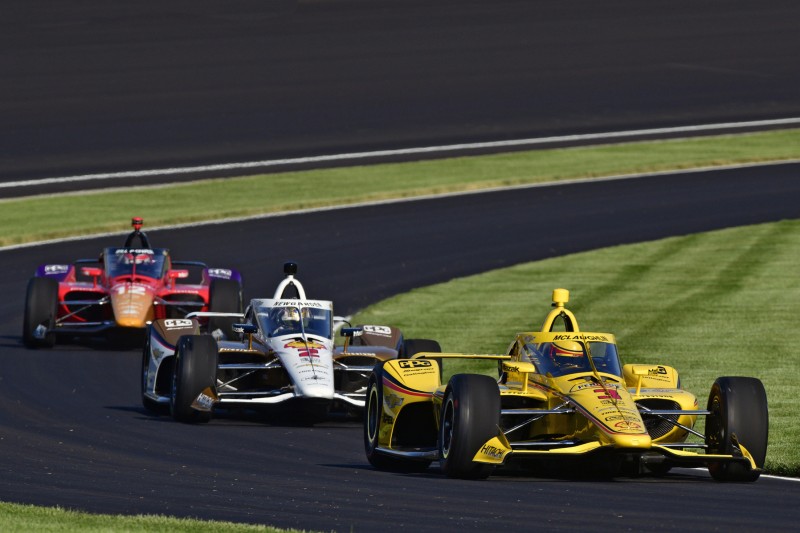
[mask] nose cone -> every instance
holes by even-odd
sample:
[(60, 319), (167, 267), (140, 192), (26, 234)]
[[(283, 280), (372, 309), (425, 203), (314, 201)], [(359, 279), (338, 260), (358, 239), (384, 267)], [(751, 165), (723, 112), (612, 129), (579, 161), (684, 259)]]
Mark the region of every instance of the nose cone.
[(148, 322), (153, 320), (154, 316), (153, 304), (154, 298), (154, 288), (144, 285), (129, 283), (121, 283), (112, 288), (110, 297), (116, 323), (121, 327), (144, 328)]
[(612, 439), (616, 448), (635, 449), (647, 449), (651, 448), (652, 441), (650, 436), (647, 434), (638, 433), (636, 434), (617, 434)]
[(319, 399), (332, 400), (334, 395), (334, 389), (333, 384), (328, 380), (324, 379), (316, 382), (309, 380), (303, 382), (302, 387), (298, 387), (298, 396), (311, 399)]

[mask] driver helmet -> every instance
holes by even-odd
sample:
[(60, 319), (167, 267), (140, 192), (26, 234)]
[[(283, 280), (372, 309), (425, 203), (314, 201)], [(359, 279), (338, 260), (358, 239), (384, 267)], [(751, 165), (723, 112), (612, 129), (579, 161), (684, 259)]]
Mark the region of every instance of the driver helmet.
[(287, 308), (282, 311), (280, 318), (280, 325), (284, 327), (293, 329), (298, 328), (300, 319), (300, 314), (296, 308)]
[(565, 365), (577, 365), (584, 356), (583, 348), (579, 342), (570, 340), (560, 340), (552, 343), (550, 349), (550, 357), (555, 364), (560, 366)]

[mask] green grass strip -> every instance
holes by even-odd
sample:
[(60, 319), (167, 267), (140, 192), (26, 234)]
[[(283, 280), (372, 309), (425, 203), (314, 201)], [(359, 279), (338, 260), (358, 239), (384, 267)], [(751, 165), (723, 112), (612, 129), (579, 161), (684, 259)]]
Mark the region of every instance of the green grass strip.
[(148, 227), (278, 212), (292, 210), (440, 193), (615, 175), (770, 161), (800, 159), (800, 128), (743, 135), (720, 136), (668, 141), (628, 143), (594, 147), (541, 150), (416, 162), (269, 174), (248, 177), (216, 179), (159, 187), (138, 187), (79, 194), (66, 194), (0, 200), (0, 246), (102, 232), (127, 230), (132, 215), (144, 217)]
[(258, 525), (237, 524), (230, 522), (217, 522), (188, 519), (180, 519), (154, 515), (122, 516), (90, 514), (68, 510), (58, 507), (41, 507), (0, 502), (0, 530), (7, 531), (50, 533), (96, 532), (109, 533), (218, 533), (222, 531), (229, 533), (293, 533), (301, 530), (287, 530)]
[[(767, 391), (770, 415), (770, 432), (766, 468), (772, 474), (800, 476), (800, 428), (795, 419), (800, 407), (797, 380), (800, 356), (797, 346), (797, 318), (800, 314), (800, 276), (796, 275), (800, 246), (800, 221), (792, 220), (604, 249), (515, 266), (415, 290), (372, 305), (354, 317), (353, 323), (394, 324), (411, 337), (438, 339), (444, 351), (467, 353), (505, 353), (516, 332), (538, 330), (550, 308), (552, 289), (569, 288), (570, 304), (583, 330), (615, 333), (624, 363), (663, 364), (677, 368), (685, 388), (695, 394), (704, 408), (713, 381), (720, 376), (752, 376), (761, 379)], [(465, 364), (456, 368), (445, 366), (445, 375), (462, 371), (496, 373), (496, 369)]]

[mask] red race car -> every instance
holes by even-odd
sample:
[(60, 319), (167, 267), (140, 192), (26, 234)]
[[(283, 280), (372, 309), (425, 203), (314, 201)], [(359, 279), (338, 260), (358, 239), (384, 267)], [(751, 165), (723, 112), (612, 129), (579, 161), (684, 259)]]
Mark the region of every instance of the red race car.
[[(133, 218), (134, 231), (129, 235), (124, 247), (106, 247), (97, 259), (80, 259), (71, 264), (42, 264), (28, 283), (23, 328), (23, 341), (28, 348), (53, 347), (58, 336), (84, 336), (113, 331), (123, 334), (132, 332), (143, 341), (146, 326), (157, 318), (182, 318), (190, 312), (210, 311), (240, 315), (242, 308), (242, 282), (240, 274), (233, 269), (211, 268), (198, 261), (172, 261), (167, 248), (150, 248), (148, 238), (141, 230), (142, 218)], [(206, 323), (209, 332), (218, 336), (228, 334), (235, 317), (215, 316)]]

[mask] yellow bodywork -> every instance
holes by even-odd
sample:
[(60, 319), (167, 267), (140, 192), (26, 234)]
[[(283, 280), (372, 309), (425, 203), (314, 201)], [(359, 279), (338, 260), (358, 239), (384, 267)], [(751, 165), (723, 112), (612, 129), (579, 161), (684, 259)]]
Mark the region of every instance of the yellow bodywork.
[[(680, 388), (678, 371), (665, 365), (620, 364), (614, 335), (602, 332), (580, 331), (576, 317), (564, 307), (570, 295), (564, 288), (553, 291), (553, 307), (539, 331), (518, 332), (505, 355), (438, 353), (418, 353), (410, 359), (385, 361), (381, 375), (382, 404), (377, 429), (377, 446), (380, 452), (432, 460), (438, 457), (442, 427), (442, 408), (448, 385), (440, 380), (439, 360), (446, 367), (450, 358), (497, 360), (501, 411), (496, 434), (479, 446), (471, 461), (500, 466), (512, 458), (559, 456), (566, 457), (589, 456), (595, 453), (610, 453), (619, 456), (648, 457), (659, 456), (673, 465), (702, 465), (710, 461), (749, 461), (751, 469), (757, 466), (744, 446), (741, 457), (708, 455), (684, 449), (694, 446), (685, 442), (690, 433), (699, 434), (692, 429), (700, 412), (696, 396)], [(584, 352), (575, 352), (575, 368), (550, 366), (544, 347), (562, 349), (551, 353), (551, 358), (569, 360), (569, 346), (581, 346)]]

